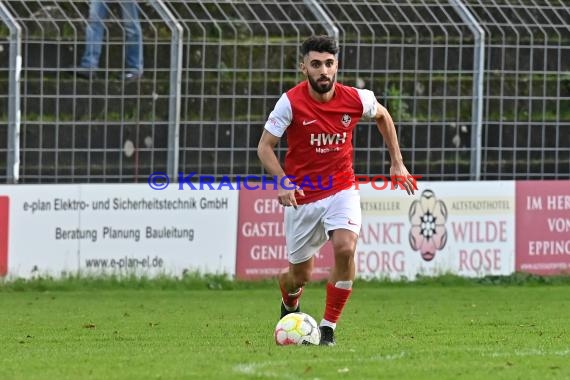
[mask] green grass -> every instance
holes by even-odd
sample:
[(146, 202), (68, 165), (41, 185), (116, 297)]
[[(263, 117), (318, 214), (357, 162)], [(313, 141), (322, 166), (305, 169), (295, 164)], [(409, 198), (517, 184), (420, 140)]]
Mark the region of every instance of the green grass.
[[(412, 284), (395, 284), (387, 282), (358, 282), (338, 327), (336, 347), (276, 347), (272, 335), (278, 311), (278, 291), (274, 283), (244, 284), (227, 282), (222, 278), (212, 277), (206, 282), (142, 281), (138, 290), (134, 281), (127, 282), (123, 289), (121, 283), (74, 280), (67, 287), (52, 281), (3, 284), (0, 288), (0, 379), (369, 379), (566, 379), (570, 377), (570, 340), (569, 331), (570, 290), (566, 281), (543, 284), (531, 280), (520, 286), (515, 278), (509, 284), (493, 285), (493, 278), (480, 282), (450, 277), (439, 282), (424, 279)], [(302, 298), (303, 310), (320, 320), (323, 311), (324, 289), (322, 283), (308, 286)]]

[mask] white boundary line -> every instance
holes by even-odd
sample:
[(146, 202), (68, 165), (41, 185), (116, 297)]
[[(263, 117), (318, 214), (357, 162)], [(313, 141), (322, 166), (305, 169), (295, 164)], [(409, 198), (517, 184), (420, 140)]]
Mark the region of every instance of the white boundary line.
[[(284, 365), (284, 361), (261, 361), (263, 362), (251, 363), (241, 363), (233, 367), (234, 372), (254, 376), (263, 376), (273, 378), (298, 379), (298, 375), (282, 373), (276, 373), (267, 368), (268, 367)], [(367, 362), (388, 361), (401, 359), (408, 355), (403, 351), (398, 353), (382, 355), (377, 355), (367, 358), (354, 358), (343, 360), (339, 360), (339, 358), (327, 358), (311, 359), (321, 363), (324, 362), (331, 362), (339, 365), (338, 372), (341, 373), (345, 373), (351, 370), (345, 366), (342, 366), (340, 362), (348, 362), (352, 363)], [(313, 380), (317, 380), (319, 378), (313, 378)]]
[[(262, 362), (244, 363), (237, 364), (233, 368), (234, 372), (255, 377), (263, 376), (270, 378), (298, 379), (297, 375), (273, 372), (270, 367), (279, 367), (284, 365), (284, 361), (260, 361)], [(342, 365), (347, 362), (354, 363), (398, 360), (408, 356), (410, 354), (402, 351), (397, 353), (375, 355), (368, 358), (353, 358), (344, 360), (337, 358), (326, 358), (310, 359), (319, 362), (332, 362), (340, 367), (336, 370), (340, 373), (350, 372), (350, 368)], [(552, 350), (552, 351), (540, 349), (516, 350), (512, 352), (479, 352), (482, 357), (508, 357), (510, 356), (523, 357), (555, 356), (562, 357), (570, 356), (570, 347), (559, 350)], [(320, 380), (316, 376), (313, 380)], [(418, 351), (413, 354), (421, 353)]]

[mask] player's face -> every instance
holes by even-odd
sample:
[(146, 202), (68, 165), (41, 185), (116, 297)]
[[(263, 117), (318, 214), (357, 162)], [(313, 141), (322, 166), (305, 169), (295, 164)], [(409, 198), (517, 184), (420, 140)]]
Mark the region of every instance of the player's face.
[(323, 52), (323, 53), (311, 51), (304, 59), (301, 65), (301, 69), (308, 79), (312, 89), (319, 94), (324, 94), (331, 91), (336, 81), (336, 75), (338, 68), (338, 62), (334, 54)]

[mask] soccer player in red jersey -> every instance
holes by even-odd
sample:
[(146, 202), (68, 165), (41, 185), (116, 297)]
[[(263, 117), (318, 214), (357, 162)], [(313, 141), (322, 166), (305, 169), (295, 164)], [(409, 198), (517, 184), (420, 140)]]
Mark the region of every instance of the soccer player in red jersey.
[[(406, 179), (401, 183), (409, 194), (413, 194), (414, 182), (403, 162), (393, 121), (386, 108), (379, 104), (373, 92), (344, 85), (336, 82), (338, 67), (338, 46), (336, 40), (328, 36), (311, 36), (302, 43), (300, 69), (307, 79), (283, 94), (277, 102), (266, 123), (258, 145), (258, 155), (262, 164), (268, 173), (278, 178), (279, 186), (278, 197), (280, 204), (285, 207), (284, 217), (285, 233), (289, 264), (288, 271), (278, 276), (282, 295), (281, 306), (281, 317), (292, 312), (300, 311), (299, 301), (305, 284), (310, 281), (315, 254), (330, 238), (334, 252), (334, 263), (326, 289), (326, 300), (324, 316), (320, 323), (321, 345), (335, 345), (334, 330), (352, 290), (355, 273), (354, 259), (357, 241), (361, 226), (361, 214), (360, 197), (354, 178), (352, 134), (357, 123), (362, 117), (375, 119), (377, 127), (387, 145), (391, 160), (390, 175)], [(283, 169), (274, 151), (275, 146), (286, 131), (288, 148)]]

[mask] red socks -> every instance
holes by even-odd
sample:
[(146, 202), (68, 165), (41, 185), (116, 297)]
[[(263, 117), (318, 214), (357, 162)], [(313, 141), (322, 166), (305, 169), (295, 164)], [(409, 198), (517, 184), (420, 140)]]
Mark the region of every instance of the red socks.
[(302, 294), (304, 288), (300, 288), (293, 293), (289, 293), (287, 290), (280, 286), (283, 302), (287, 309), (290, 310), (295, 310), (298, 305), (298, 301)]
[[(324, 317), (320, 325), (326, 325), (335, 328), (338, 321), (352, 291), (352, 281), (339, 281), (337, 284), (327, 283), (326, 294), (326, 301)], [(290, 293), (280, 285), (280, 287), (283, 302), (286, 308), (291, 311), (296, 309), (304, 288), (300, 288), (292, 293)], [(336, 285), (342, 286), (338, 288)]]
[(352, 288), (347, 289), (341, 288), (336, 287), (335, 284), (329, 283), (327, 284), (326, 301), (326, 306), (324, 316), (324, 320), (328, 321), (331, 324), (335, 325), (339, 319), (347, 301), (352, 291)]

